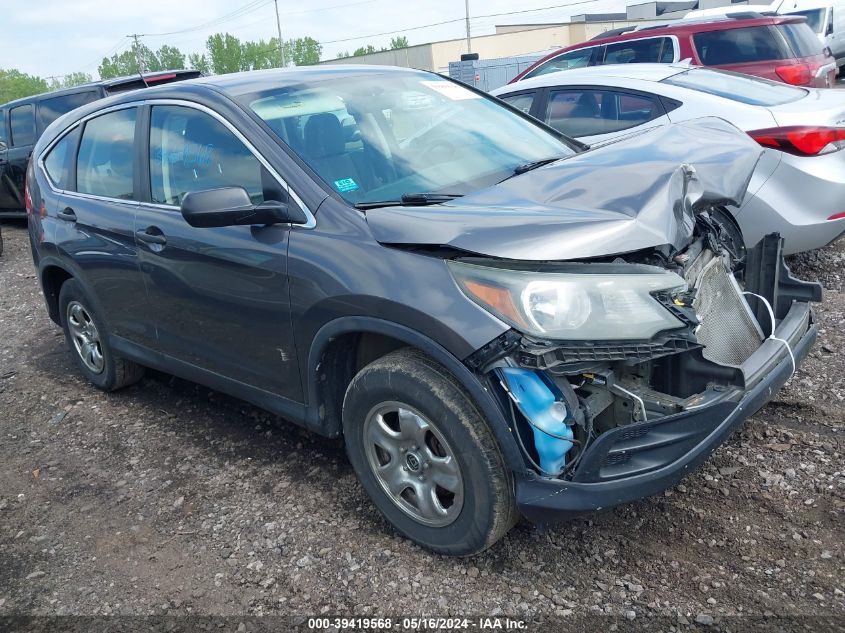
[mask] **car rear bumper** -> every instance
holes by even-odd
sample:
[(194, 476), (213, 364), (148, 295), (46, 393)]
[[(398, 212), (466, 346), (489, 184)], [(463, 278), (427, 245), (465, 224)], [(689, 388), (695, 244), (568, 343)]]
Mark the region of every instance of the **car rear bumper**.
[[(791, 376), (793, 369), (791, 357), (782, 343), (769, 339), (741, 366), (746, 380), (745, 390), (736, 392), (721, 402), (656, 420), (617, 428), (602, 434), (586, 452), (571, 481), (521, 477), (515, 480), (515, 494), (520, 513), (534, 523), (549, 523), (643, 498), (660, 492), (674, 485), (699, 465), (747, 418), (760, 409)], [(818, 335), (809, 304), (795, 302), (777, 329), (776, 335), (788, 341), (796, 364), (805, 358)]]

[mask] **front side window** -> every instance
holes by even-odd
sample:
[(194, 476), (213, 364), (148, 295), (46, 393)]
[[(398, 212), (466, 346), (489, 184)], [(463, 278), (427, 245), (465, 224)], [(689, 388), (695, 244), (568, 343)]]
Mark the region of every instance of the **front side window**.
[(703, 65), (722, 65), (786, 59), (791, 54), (783, 44), (776, 31), (766, 26), (758, 26), (696, 33), (692, 37)]
[(550, 93), (546, 116), (546, 123), (569, 136), (582, 137), (616, 132), (643, 124), (663, 114), (662, 108), (656, 99), (651, 97), (605, 90), (580, 89), (554, 91)]
[(39, 104), (38, 109), (38, 118), (40, 127), (42, 130), (62, 115), (97, 99), (98, 95), (94, 90), (85, 92), (63, 95), (42, 100)]
[(263, 202), (262, 165), (246, 146), (225, 126), (213, 117), (193, 108), (181, 106), (154, 106), (152, 110), (150, 136), (150, 170), (152, 203), (178, 206), (186, 193), (224, 187), (239, 186), (246, 190), (253, 202)]
[(655, 38), (625, 41), (607, 45), (603, 64), (646, 63), (670, 63), (674, 61), (674, 48), (673, 41), (669, 37)]
[(525, 79), (564, 70), (576, 68), (581, 68), (590, 65), (593, 55), (596, 51), (598, 47), (589, 47), (560, 55), (540, 65), (525, 76)]
[(355, 75), (275, 89), (242, 97), (243, 102), (337, 194), (351, 204), (401, 199), (402, 194), (418, 193), (467, 194), (494, 184), (513, 174), (517, 166), (544, 159), (574, 155), (573, 146), (505, 107), (500, 102), (433, 74), (420, 72), (369, 73), (365, 80)]
[(35, 144), (35, 139), (34, 109), (32, 104), (21, 105), (10, 109), (11, 142), (13, 146), (17, 147)]
[(134, 199), (134, 174), (135, 164), (134, 142), (137, 108), (128, 108), (101, 115), (88, 121), (85, 126), (80, 143), (77, 161), (77, 192), (118, 199)]
[(529, 114), (533, 104), (535, 93), (531, 92), (508, 95), (504, 95), (500, 97), (505, 102), (527, 114)]
[(690, 89), (721, 97), (746, 104), (769, 107), (797, 101), (808, 94), (807, 90), (786, 84), (748, 75), (724, 71), (718, 71), (699, 68), (694, 68), (662, 80), (663, 83)]
[(44, 166), (48, 176), (55, 187), (62, 189), (66, 188), (68, 185), (72, 152), (75, 147), (76, 139), (78, 135), (78, 127), (71, 132), (65, 135), (50, 151), (47, 155), (44, 161)]

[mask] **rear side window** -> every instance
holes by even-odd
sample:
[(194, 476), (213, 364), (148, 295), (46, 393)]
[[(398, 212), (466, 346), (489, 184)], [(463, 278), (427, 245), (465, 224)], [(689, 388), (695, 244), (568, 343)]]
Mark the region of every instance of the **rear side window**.
[(533, 104), (535, 92), (531, 92), (521, 93), (501, 96), (500, 98), (515, 108), (520, 110), (525, 113), (529, 114)]
[(794, 24), (782, 24), (775, 27), (783, 36), (789, 45), (793, 52), (795, 57), (808, 57), (822, 54), (823, 46), (810, 27), (807, 23), (798, 23)]
[(186, 193), (230, 186), (239, 186), (245, 188), (254, 203), (263, 202), (262, 165), (247, 147), (224, 125), (209, 115), (191, 108), (179, 106), (154, 106), (152, 110), (150, 137), (150, 169), (152, 202), (160, 204), (179, 205)]
[(39, 104), (38, 109), (38, 117), (39, 125), (42, 130), (62, 115), (97, 99), (99, 95), (96, 91), (87, 91), (78, 93), (63, 95), (42, 100)]
[(10, 109), (11, 144), (16, 147), (34, 144), (35, 140), (34, 109), (32, 104), (18, 106)]
[(68, 185), (71, 161), (77, 138), (80, 130), (76, 127), (74, 130), (63, 137), (50, 151), (44, 161), (44, 166), (50, 180), (57, 189), (66, 189)]
[(108, 113), (89, 120), (85, 126), (80, 143), (77, 161), (77, 192), (120, 199), (132, 199), (134, 192), (134, 140), (137, 108), (129, 108)]
[(0, 110), (0, 145), (6, 145), (8, 141), (6, 135), (6, 111), (1, 109)]
[(728, 72), (694, 68), (684, 72), (662, 80), (663, 83), (691, 89), (750, 105), (765, 106), (774, 106), (799, 100), (807, 95), (807, 91), (801, 88), (752, 76)]
[(671, 38), (651, 38), (621, 42), (607, 45), (603, 64), (646, 63), (670, 63), (675, 61), (674, 46)]
[(554, 72), (576, 68), (584, 67), (590, 65), (592, 58), (598, 47), (589, 47), (565, 53), (547, 61), (528, 73), (524, 78), (534, 77)]
[(784, 59), (792, 56), (791, 52), (787, 50), (776, 30), (767, 26), (758, 26), (697, 33), (693, 35), (693, 40), (703, 65), (722, 65), (740, 63), (748, 63)]
[(615, 132), (638, 126), (662, 115), (663, 110), (657, 99), (649, 96), (618, 92), (607, 90), (581, 89), (551, 91), (545, 120), (551, 126), (563, 133), (576, 138)]

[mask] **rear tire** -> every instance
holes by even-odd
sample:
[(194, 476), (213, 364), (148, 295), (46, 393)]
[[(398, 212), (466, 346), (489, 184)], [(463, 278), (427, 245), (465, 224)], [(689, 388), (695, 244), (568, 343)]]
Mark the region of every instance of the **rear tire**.
[(59, 313), (66, 340), (76, 364), (87, 379), (98, 388), (105, 391), (112, 391), (136, 383), (143, 377), (144, 367), (114, 354), (108, 342), (108, 334), (105, 325), (93, 309), (92, 304), (76, 280), (69, 279), (62, 284), (59, 296)]
[(513, 483), (496, 441), (468, 394), (446, 369), (416, 350), (404, 347), (368, 364), (354, 377), (347, 390), (343, 407), (343, 426), (348, 455), (362, 485), (378, 509), (397, 530), (420, 545), (441, 554), (467, 556), (481, 552), (495, 543), (514, 525), (518, 517), (513, 494)]

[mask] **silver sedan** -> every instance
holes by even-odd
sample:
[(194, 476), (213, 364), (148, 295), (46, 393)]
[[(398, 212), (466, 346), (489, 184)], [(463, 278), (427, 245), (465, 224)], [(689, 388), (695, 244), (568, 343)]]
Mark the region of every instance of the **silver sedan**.
[(845, 150), (845, 95), (845, 91), (801, 88), (753, 77), (681, 64), (630, 64), (576, 69), (544, 75), (494, 90), (493, 94), (564, 133), (593, 146), (668, 123), (710, 116), (721, 117), (747, 133), (766, 148), (741, 207), (731, 209), (748, 248), (755, 245), (763, 236), (776, 230), (784, 237), (787, 254), (822, 247), (845, 233)]

